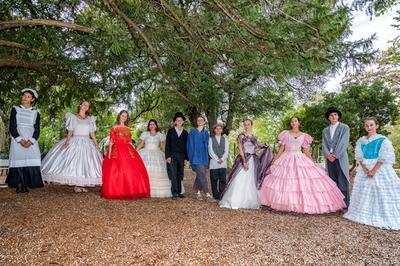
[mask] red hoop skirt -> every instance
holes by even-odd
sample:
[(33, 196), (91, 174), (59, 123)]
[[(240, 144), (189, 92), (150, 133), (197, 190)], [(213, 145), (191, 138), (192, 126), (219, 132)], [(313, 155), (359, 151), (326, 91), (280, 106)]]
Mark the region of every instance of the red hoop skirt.
[(111, 156), (107, 153), (104, 159), (102, 169), (102, 197), (109, 199), (135, 199), (150, 196), (150, 191), (149, 178), (144, 164), (139, 154), (131, 143), (131, 136), (129, 128), (124, 126), (115, 126), (111, 129), (110, 136), (110, 142), (112, 142)]

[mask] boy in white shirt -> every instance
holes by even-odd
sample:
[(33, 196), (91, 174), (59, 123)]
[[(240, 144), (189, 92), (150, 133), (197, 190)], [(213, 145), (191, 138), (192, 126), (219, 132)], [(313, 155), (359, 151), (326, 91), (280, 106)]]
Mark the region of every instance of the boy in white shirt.
[(211, 158), (210, 161), (210, 177), (212, 192), (214, 199), (220, 200), (222, 194), (225, 188), (226, 183), (227, 163), (228, 156), (229, 150), (229, 144), (227, 139), (222, 136), (223, 125), (217, 124), (213, 127), (214, 135), (210, 137), (209, 142), (209, 154)]

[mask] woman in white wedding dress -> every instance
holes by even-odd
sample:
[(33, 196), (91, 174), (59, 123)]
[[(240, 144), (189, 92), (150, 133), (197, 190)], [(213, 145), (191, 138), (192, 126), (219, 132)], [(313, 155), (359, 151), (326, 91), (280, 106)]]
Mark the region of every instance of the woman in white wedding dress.
[(88, 192), (84, 187), (92, 187), (102, 184), (102, 162), (103, 158), (98, 148), (95, 135), (96, 127), (96, 117), (90, 115), (90, 102), (84, 101), (79, 105), (78, 114), (66, 113), (66, 128), (68, 131), (67, 137), (57, 143), (46, 155), (42, 162), (42, 173), (44, 181), (75, 186), (75, 192)]
[[(165, 135), (160, 132), (158, 127), (157, 120), (152, 119), (148, 122), (147, 131), (143, 132), (140, 137), (141, 141), (137, 148), (138, 151), (146, 167), (149, 176), (151, 196), (152, 197), (162, 198), (167, 197), (172, 197), (171, 190), (171, 182), (168, 177), (165, 158), (164, 152), (160, 148), (164, 148), (165, 142)], [(182, 193), (184, 193), (184, 189), (182, 184)]]
[[(260, 204), (258, 188), (262, 182), (262, 178), (268, 170), (272, 160), (272, 154), (268, 146), (260, 145), (256, 138), (252, 133), (252, 128), (253, 122), (249, 118), (243, 121), (245, 132), (240, 134), (238, 138), (238, 142), (239, 154), (236, 158), (230, 174), (228, 178), (228, 183), (223, 194), (221, 201), (219, 202), (219, 206), (225, 208), (237, 209), (241, 208), (254, 209), (259, 209), (261, 204)], [(256, 154), (256, 150), (263, 149), (262, 155), (258, 156)]]

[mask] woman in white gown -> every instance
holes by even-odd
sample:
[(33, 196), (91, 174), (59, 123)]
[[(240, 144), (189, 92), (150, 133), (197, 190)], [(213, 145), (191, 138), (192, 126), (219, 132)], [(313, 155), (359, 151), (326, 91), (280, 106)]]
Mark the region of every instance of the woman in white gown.
[[(156, 120), (152, 119), (148, 121), (147, 131), (143, 132), (140, 137), (141, 141), (137, 148), (137, 149), (143, 160), (147, 170), (149, 177), (150, 185), (151, 197), (159, 197), (157, 198), (171, 197), (171, 182), (168, 177), (166, 166), (165, 157), (164, 153), (161, 149), (165, 144), (165, 135), (159, 132), (158, 124)], [(182, 186), (182, 193), (184, 193), (183, 184)]]
[(98, 148), (95, 135), (96, 127), (96, 117), (90, 115), (89, 111), (90, 107), (90, 103), (85, 101), (80, 104), (78, 114), (66, 113), (66, 129), (69, 131), (67, 137), (55, 145), (46, 155), (42, 162), (42, 173), (44, 181), (75, 186), (75, 192), (88, 192), (84, 187), (92, 187), (102, 184), (102, 156)]
[[(238, 144), (239, 154), (235, 161), (228, 179), (228, 183), (223, 194), (221, 201), (219, 202), (219, 206), (225, 208), (237, 209), (241, 208), (256, 209), (260, 208), (260, 204), (258, 188), (262, 182), (262, 178), (272, 162), (272, 154), (268, 147), (259, 144), (256, 137), (252, 133), (252, 126), (253, 122), (249, 119), (243, 121), (245, 132), (239, 135), (238, 140)], [(256, 152), (259, 148), (265, 149), (259, 158), (256, 154)]]

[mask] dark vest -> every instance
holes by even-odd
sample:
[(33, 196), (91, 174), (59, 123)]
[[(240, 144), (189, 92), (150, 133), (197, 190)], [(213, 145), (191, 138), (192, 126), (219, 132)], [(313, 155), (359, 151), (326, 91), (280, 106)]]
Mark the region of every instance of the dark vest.
[(214, 153), (219, 157), (217, 158), (222, 158), (225, 151), (225, 138), (222, 136), (221, 136), (219, 145), (218, 142), (215, 136), (213, 136), (211, 137), (212, 141), (212, 146)]

